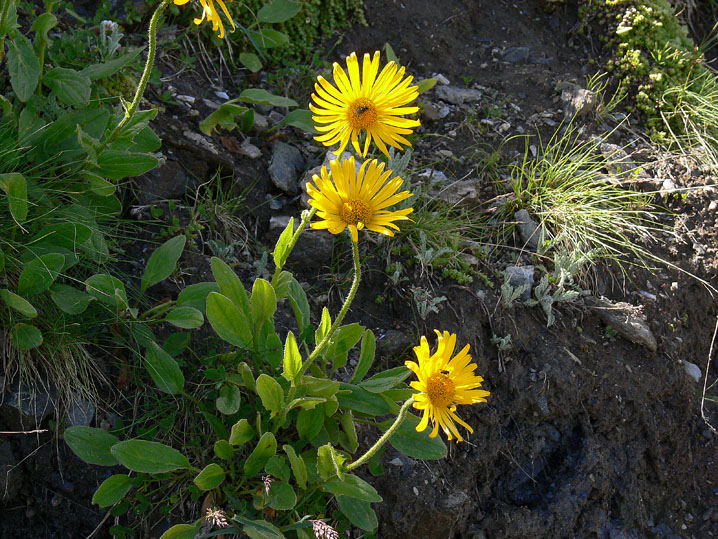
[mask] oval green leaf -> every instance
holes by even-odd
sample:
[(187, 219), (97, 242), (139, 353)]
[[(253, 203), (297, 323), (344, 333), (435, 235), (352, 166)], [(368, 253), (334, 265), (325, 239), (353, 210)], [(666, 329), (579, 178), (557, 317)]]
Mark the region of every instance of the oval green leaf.
[(150, 257), (147, 263), (141, 282), (141, 290), (144, 291), (151, 286), (160, 282), (170, 276), (175, 269), (186, 243), (186, 236), (180, 235), (168, 240), (155, 250)]
[(263, 373), (256, 379), (256, 389), (266, 410), (272, 411), (272, 417), (280, 412), (284, 404), (284, 392), (280, 384), (275, 379), (268, 375)]
[(244, 473), (247, 478), (253, 477), (262, 470), (269, 459), (276, 454), (277, 443), (274, 434), (270, 432), (265, 432), (252, 452), (244, 463)]
[(51, 297), (54, 303), (64, 312), (73, 315), (80, 314), (86, 310), (89, 304), (94, 298), (90, 295), (69, 285), (55, 283), (50, 288)]
[(220, 393), (215, 402), (217, 410), (224, 415), (230, 415), (236, 413), (239, 409), (241, 402), (241, 394), (239, 389), (237, 386), (230, 384), (225, 384), (220, 388)]
[(252, 339), (252, 333), (249, 324), (244, 315), (229, 298), (216, 292), (211, 292), (207, 297), (207, 303), (206, 312), (207, 318), (218, 336), (229, 343), (242, 348), (247, 348), (251, 347)]
[(184, 455), (175, 449), (157, 442), (141, 440), (127, 440), (116, 444), (112, 447), (111, 452), (118, 462), (133, 471), (148, 473), (161, 473), (181, 469), (191, 469), (190, 463)]
[(225, 472), (223, 468), (217, 464), (213, 463), (206, 466), (193, 480), (197, 487), (204, 491), (211, 490), (221, 485), (225, 478)]
[(132, 486), (131, 480), (127, 474), (117, 474), (111, 476), (107, 479), (99, 486), (92, 499), (92, 503), (97, 504), (101, 507), (107, 507), (113, 505), (124, 497), (128, 493)]
[(37, 316), (37, 311), (32, 304), (22, 297), (6, 289), (0, 289), (0, 298), (10, 307), (27, 317), (34, 318)]
[(195, 329), (201, 327), (204, 322), (204, 318), (202, 312), (192, 307), (186, 306), (181, 306), (172, 310), (166, 315), (165, 320), (175, 326), (184, 329)]
[(185, 380), (181, 370), (173, 357), (165, 351), (154, 341), (150, 341), (145, 354), (145, 366), (156, 385), (160, 391), (173, 395), (180, 393), (183, 389)]
[(66, 429), (63, 436), (65, 441), (74, 453), (86, 463), (107, 466), (113, 466), (119, 463), (112, 454), (111, 449), (120, 439), (102, 429), (85, 426), (73, 426)]
[(14, 327), (11, 337), (13, 343), (21, 350), (29, 350), (37, 347), (41, 345), (43, 341), (43, 337), (41, 331), (32, 325), (22, 323), (18, 323)]

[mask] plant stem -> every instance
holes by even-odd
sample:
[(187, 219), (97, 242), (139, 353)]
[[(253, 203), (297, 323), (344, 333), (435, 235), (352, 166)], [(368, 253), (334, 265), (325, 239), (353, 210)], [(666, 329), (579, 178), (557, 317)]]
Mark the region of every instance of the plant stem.
[(330, 340), (336, 330), (340, 325), (356, 294), (361, 276), (361, 270), (358, 247), (358, 243), (352, 241), (354, 268), (354, 277), (351, 288), (345, 302), (328, 332), (303, 364), (299, 372), (300, 377), (323, 350)]
[[(13, 0), (2, 0), (2, 10), (0, 13), (0, 27), (5, 26), (9, 17), (9, 13), (10, 5), (13, 4)], [(0, 39), (0, 64), (4, 57), (4, 45), (6, 36), (1, 34)]]
[(346, 467), (346, 471), (348, 472), (362, 465), (374, 456), (376, 453), (397, 430), (407, 415), (409, 407), (415, 402), (413, 398), (409, 398), (403, 405), (400, 410), (395, 421), (391, 426), (363, 456)]
[(156, 9), (151, 19), (148, 32), (148, 39), (149, 49), (145, 67), (140, 80), (133, 100), (126, 109), (124, 117), (105, 140), (98, 151), (99, 154), (122, 130), (129, 122), (132, 118), (138, 107), (142, 98), (151, 74), (157, 50), (157, 32), (160, 25), (161, 16), (172, 0), (163, 0), (161, 4)]

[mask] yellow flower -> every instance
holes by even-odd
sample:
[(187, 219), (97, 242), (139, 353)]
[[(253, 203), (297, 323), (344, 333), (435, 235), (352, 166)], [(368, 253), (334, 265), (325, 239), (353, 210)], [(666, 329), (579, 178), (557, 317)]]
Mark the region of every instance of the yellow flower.
[(395, 235), (391, 229), (400, 230), (394, 221), (407, 220), (413, 208), (390, 211), (385, 208), (413, 196), (409, 191), (396, 192), (404, 184), (401, 178), (397, 177), (387, 181), (392, 173), (391, 169), (384, 172), (384, 163), (380, 163), (376, 160), (365, 161), (357, 173), (354, 157), (342, 161), (334, 160), (330, 161), (331, 177), (324, 165), (321, 170), (321, 176), (313, 175), (313, 183), (307, 182), (307, 191), (311, 198), (308, 203), (318, 210), (317, 215), (323, 220), (311, 223), (313, 229), (327, 229), (333, 234), (340, 234), (348, 225), (354, 242), (358, 242), (358, 231), (365, 227), (370, 230), (389, 236)]
[[(317, 130), (324, 133), (314, 138), (328, 147), (340, 142), (340, 147), (335, 153), (340, 156), (350, 139), (357, 153), (366, 156), (372, 138), (383, 153), (388, 156), (387, 144), (402, 150), (402, 144), (411, 145), (402, 135), (410, 134), (421, 123), (417, 120), (402, 118), (401, 115), (417, 112), (418, 106), (405, 107), (418, 96), (418, 86), (409, 86), (414, 78), (410, 76), (402, 80), (405, 71), (404, 67), (399, 68), (394, 62), (389, 62), (378, 75), (380, 54), (377, 50), (371, 59), (368, 53), (364, 55), (361, 77), (356, 52), (346, 58), (348, 76), (338, 63), (334, 63), (333, 72), (334, 86), (320, 75), (312, 98), (316, 105), (309, 104)], [(363, 152), (359, 148), (358, 135), (362, 130), (367, 131)]]
[[(202, 17), (194, 19), (195, 24), (199, 25), (206, 19), (212, 23), (214, 31), (220, 30), (218, 36), (220, 39), (224, 37), (224, 27), (218, 12), (214, 5), (214, 0), (199, 0), (203, 8)], [(233, 28), (232, 32), (236, 31), (236, 27), (231, 16), (228, 11), (226, 6), (223, 0), (216, 0), (224, 13), (231, 23)], [(183, 5), (189, 2), (189, 0), (174, 0), (174, 5)]]
[(416, 430), (420, 432), (426, 429), (430, 419), (434, 427), (429, 437), (435, 437), (440, 426), (450, 441), (455, 436), (459, 442), (463, 440), (454, 422), (461, 424), (473, 434), (473, 429), (456, 415), (456, 405), (485, 402), (490, 393), (480, 389), (483, 378), (474, 374), (477, 365), (471, 362), (468, 343), (455, 357), (451, 358), (456, 344), (456, 335), (445, 331), (441, 333), (435, 330), (438, 336), (437, 352), (431, 354), (426, 337), (422, 336), (420, 345), (414, 348), (419, 363), (406, 360), (405, 365), (416, 374), (418, 381), (411, 382), (411, 387), (421, 392), (413, 395), (415, 402), (412, 407), (425, 412)]

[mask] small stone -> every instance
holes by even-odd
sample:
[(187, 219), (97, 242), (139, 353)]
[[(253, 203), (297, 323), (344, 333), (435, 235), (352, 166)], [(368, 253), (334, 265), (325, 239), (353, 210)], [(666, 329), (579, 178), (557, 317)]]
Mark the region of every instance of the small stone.
[(252, 128), (252, 132), (259, 133), (264, 131), (269, 128), (269, 122), (266, 116), (255, 112), (254, 116), (254, 120)]
[(136, 179), (138, 204), (143, 205), (148, 205), (160, 200), (176, 200), (181, 199), (190, 191), (196, 188), (196, 182), (184, 169), (177, 161), (166, 160), (162, 165), (151, 170)]
[(96, 408), (94, 404), (84, 399), (76, 394), (66, 413), (66, 419), (69, 426), (89, 426), (91, 423), (95, 415)]
[(416, 176), (422, 178), (426, 178), (430, 184), (439, 183), (444, 183), (448, 182), (448, 177), (442, 171), (436, 170), (432, 168), (428, 168)]
[(214, 91), (215, 94), (218, 98), (226, 100), (229, 100), (229, 96), (226, 92), (222, 91)]
[(714, 200), (713, 202), (712, 200), (708, 206), (708, 210), (711, 211), (715, 211), (718, 207), (718, 202), (717, 202)]
[(575, 85), (571, 85), (563, 89), (561, 96), (561, 100), (563, 104), (565, 122), (571, 121), (575, 117), (582, 117), (588, 115), (595, 109), (597, 102), (595, 93)]
[(424, 118), (430, 121), (436, 121), (440, 119), (439, 110), (437, 106), (432, 103), (426, 103), (423, 108)]
[(530, 53), (530, 47), (521, 46), (519, 47), (511, 47), (503, 51), (502, 54), (503, 60), (510, 63), (519, 63), (527, 61), (529, 57)]
[(240, 149), (240, 153), (241, 153), (247, 156), (251, 159), (255, 159), (261, 157), (262, 154), (260, 149), (256, 146), (251, 143), (249, 137), (242, 142)]
[(534, 251), (538, 250), (539, 244), (543, 243), (543, 232), (539, 226), (531, 217), (528, 211), (524, 209), (522, 209), (514, 213), (514, 218), (517, 223), (520, 236), (525, 246)]
[(480, 203), (480, 196), (481, 182), (478, 180), (462, 180), (453, 183), (443, 189), (436, 195), (438, 199), (442, 200), (448, 204), (453, 206), (474, 207)]
[(437, 83), (443, 85), (450, 85), (450, 82), (443, 74), (439, 73), (434, 73), (433, 75), (432, 73), (432, 78), (436, 79)]
[(677, 192), (676, 184), (670, 179), (668, 178), (663, 180), (660, 191), (660, 194), (664, 196)]
[[(316, 230), (305, 227), (288, 259), (294, 267), (302, 269), (313, 269), (330, 264), (333, 250), (333, 235), (325, 230)], [(289, 215), (275, 216), (270, 219), (269, 228), (267, 235), (267, 240), (274, 244), (291, 219)], [(299, 219), (294, 219), (295, 229), (299, 224)]]
[(463, 105), (465, 102), (470, 103), (479, 101), (482, 99), (483, 93), (477, 89), (464, 88), (453, 86), (437, 86), (435, 90), (437, 97), (443, 101), (457, 105)]
[(300, 151), (295, 147), (280, 141), (276, 141), (273, 147), (273, 153), (268, 169), (271, 180), (276, 187), (286, 193), (293, 196), (299, 194), (300, 190), (298, 182), (300, 174), (304, 171), (305, 163)]
[(604, 323), (614, 328), (619, 335), (632, 342), (647, 347), (652, 353), (657, 351), (657, 341), (649, 327), (645, 317), (639, 308), (624, 302), (613, 302), (604, 298), (586, 297), (585, 301), (588, 307), (600, 317)]
[(702, 376), (701, 369), (696, 365), (690, 362), (684, 361), (684, 367), (687, 374), (697, 383), (701, 382)]
[(520, 300), (523, 301), (529, 300), (531, 296), (531, 292), (534, 282), (534, 274), (535, 268), (532, 264), (527, 266), (509, 266), (504, 270), (509, 278), (509, 283), (514, 289), (524, 285), (528, 285), (527, 289), (520, 295)]
[(638, 170), (637, 164), (631, 160), (625, 150), (621, 147), (617, 145), (604, 142), (600, 144), (600, 151), (606, 160), (606, 167), (610, 174), (617, 175), (623, 175), (635, 172)]

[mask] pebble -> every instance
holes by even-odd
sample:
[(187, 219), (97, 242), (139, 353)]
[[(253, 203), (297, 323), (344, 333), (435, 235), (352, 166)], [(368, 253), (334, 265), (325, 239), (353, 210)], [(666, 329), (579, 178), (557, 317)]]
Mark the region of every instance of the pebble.
[(701, 369), (696, 365), (690, 362), (684, 361), (684, 367), (687, 374), (698, 384), (701, 380), (702, 376)]
[(229, 96), (226, 92), (222, 91), (214, 91), (215, 95), (221, 99), (228, 100), (229, 100)]
[(522, 46), (520, 47), (512, 47), (505, 50), (502, 53), (503, 60), (510, 63), (519, 63), (527, 61), (529, 57), (530, 53), (529, 47)]
[(443, 74), (439, 73), (432, 73), (432, 78), (436, 79), (437, 83), (443, 85), (450, 85), (450, 81)]
[(708, 207), (708, 210), (711, 211), (715, 211), (718, 207), (718, 202), (714, 201), (711, 201)]

